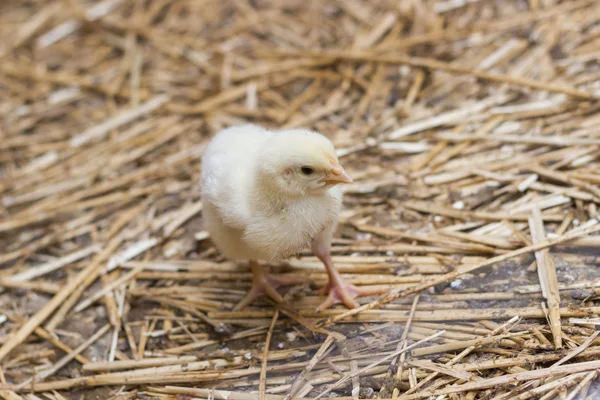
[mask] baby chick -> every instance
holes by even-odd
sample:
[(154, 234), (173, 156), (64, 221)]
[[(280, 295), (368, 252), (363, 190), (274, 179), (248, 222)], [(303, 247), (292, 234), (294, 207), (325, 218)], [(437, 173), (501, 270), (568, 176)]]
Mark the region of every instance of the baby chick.
[(228, 258), (238, 260), (249, 260), (253, 276), (251, 290), (234, 309), (239, 310), (264, 293), (278, 303), (283, 301), (275, 287), (298, 283), (298, 279), (287, 279), (271, 275), (261, 268), (259, 261), (280, 261), (311, 245), (313, 253), (323, 262), (330, 279), (324, 290), (329, 296), (317, 309), (322, 310), (340, 301), (350, 308), (359, 306), (354, 298), (358, 296), (379, 293), (379, 290), (359, 288), (345, 282), (333, 265), (330, 253), (330, 245), (341, 206), (342, 192), (338, 184), (351, 183), (352, 179), (340, 165), (333, 146), (327, 138), (318, 133), (298, 129), (273, 132), (254, 125), (245, 125), (225, 129), (216, 135), (206, 149), (202, 164), (202, 195), (205, 226), (218, 249)]

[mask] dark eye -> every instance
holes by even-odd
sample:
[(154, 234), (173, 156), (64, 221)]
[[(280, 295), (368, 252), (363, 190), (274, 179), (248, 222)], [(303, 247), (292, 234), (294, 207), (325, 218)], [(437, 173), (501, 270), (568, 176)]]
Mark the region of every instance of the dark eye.
[(310, 167), (305, 166), (301, 168), (301, 172), (305, 175), (312, 175), (314, 173), (314, 169)]

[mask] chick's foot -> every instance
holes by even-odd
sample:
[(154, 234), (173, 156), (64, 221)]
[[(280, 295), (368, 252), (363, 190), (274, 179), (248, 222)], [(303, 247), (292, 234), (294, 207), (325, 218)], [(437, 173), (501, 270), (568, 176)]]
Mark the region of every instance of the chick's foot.
[(380, 294), (386, 292), (385, 287), (378, 287), (374, 286), (361, 288), (346, 282), (340, 277), (340, 280), (331, 281), (322, 289), (321, 294), (328, 294), (328, 298), (317, 307), (317, 311), (321, 311), (326, 309), (337, 303), (342, 303), (350, 309), (359, 307), (359, 303), (355, 299), (356, 297)]
[(317, 307), (317, 311), (321, 311), (328, 308), (337, 303), (342, 303), (349, 308), (356, 308), (360, 305), (355, 299), (356, 297), (380, 294), (388, 290), (384, 287), (380, 286), (358, 287), (345, 281), (334, 266), (331, 257), (328, 244), (321, 241), (316, 241), (313, 245), (313, 252), (323, 263), (329, 278), (328, 284), (322, 290), (321, 294), (328, 294), (327, 299)]
[(294, 277), (283, 277), (273, 275), (262, 269), (260, 265), (257, 262), (251, 261), (250, 265), (252, 269), (252, 285), (250, 290), (242, 300), (235, 306), (234, 311), (238, 311), (246, 307), (259, 297), (265, 295), (269, 297), (277, 303), (283, 302), (283, 297), (275, 290), (281, 286), (289, 286), (306, 282), (303, 279)]

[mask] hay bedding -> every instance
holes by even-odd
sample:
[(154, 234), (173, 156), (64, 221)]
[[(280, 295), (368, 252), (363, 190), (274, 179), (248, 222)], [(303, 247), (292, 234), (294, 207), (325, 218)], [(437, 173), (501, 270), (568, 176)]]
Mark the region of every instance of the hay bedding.
[[(0, 291), (0, 397), (7, 399), (168, 399), (413, 398), (460, 399), (593, 399), (600, 395), (594, 382), (600, 368), (598, 253), (600, 178), (599, 82), (600, 4), (596, 1), (354, 1), (193, 1), (189, 0), (13, 1), (0, 3)], [(200, 159), (208, 139), (220, 128), (250, 121), (273, 127), (306, 127), (321, 131), (335, 142), (355, 182), (349, 189), (334, 249), (336, 263), (352, 284), (388, 286), (389, 295), (363, 300), (361, 309), (349, 311), (340, 306), (317, 315), (318, 287), (327, 280), (323, 269), (308, 252), (274, 268), (277, 272), (307, 277), (311, 284), (290, 289), (280, 308), (263, 301), (242, 312), (229, 311), (250, 285), (249, 268), (222, 260), (203, 230), (198, 183)]]

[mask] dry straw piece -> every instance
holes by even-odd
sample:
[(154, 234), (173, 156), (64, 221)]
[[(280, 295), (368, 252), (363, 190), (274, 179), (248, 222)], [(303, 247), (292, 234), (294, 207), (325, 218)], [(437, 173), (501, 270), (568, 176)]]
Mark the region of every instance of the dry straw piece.
[[(275, 400), (326, 398), (439, 399), (597, 399), (600, 364), (600, 281), (598, 277), (600, 238), (600, 63), (600, 2), (594, 0), (460, 1), (451, 0), (391, 1), (203, 0), (34, 0), (0, 3), (0, 399), (133, 398)], [(356, 182), (348, 187), (333, 248), (334, 263), (352, 284), (384, 286), (382, 297), (362, 298), (356, 311), (339, 306), (317, 313), (327, 275), (319, 261), (306, 250), (282, 265), (270, 265), (273, 273), (305, 278), (308, 283), (281, 291), (286, 301), (276, 307), (264, 298), (243, 311), (230, 311), (250, 287), (249, 267), (222, 259), (203, 226), (199, 182), (201, 157), (208, 140), (221, 128), (250, 122), (269, 127), (301, 127), (320, 131), (334, 141), (343, 164)]]

